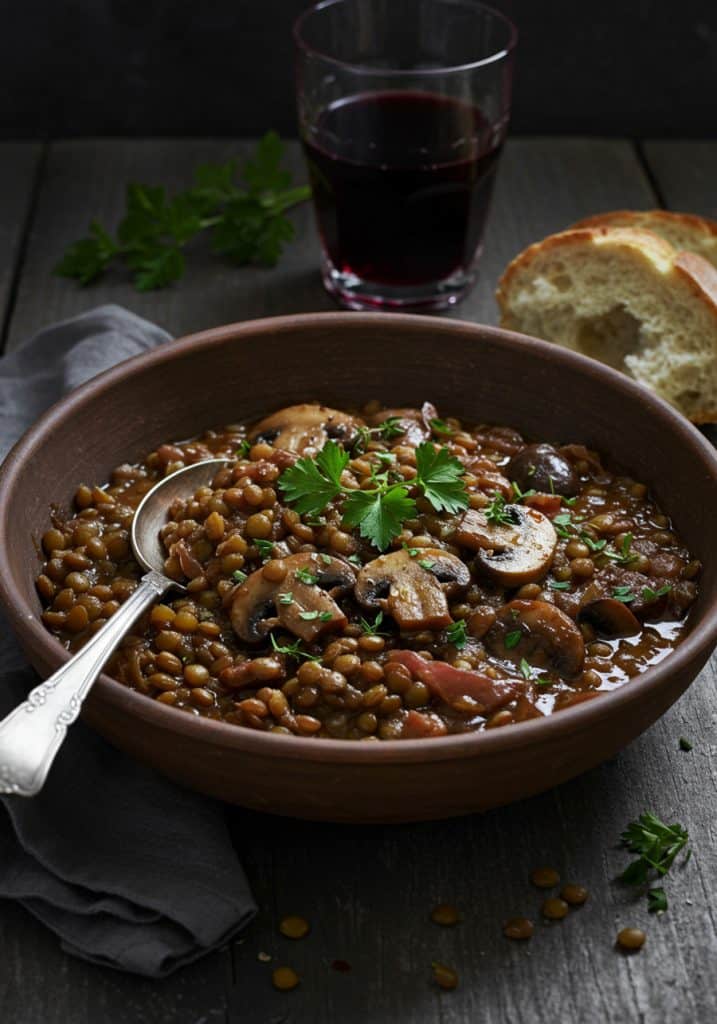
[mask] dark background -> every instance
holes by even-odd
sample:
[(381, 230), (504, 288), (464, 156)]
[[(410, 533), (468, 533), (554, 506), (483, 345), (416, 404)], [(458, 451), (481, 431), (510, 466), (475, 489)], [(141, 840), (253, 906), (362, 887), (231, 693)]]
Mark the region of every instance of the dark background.
[[(291, 24), (308, 0), (30, 0), (5, 6), (0, 46), (0, 138), (25, 139), (88, 136), (251, 136), (272, 128), (294, 135)], [(494, 5), (511, 14), (521, 30), (512, 127), (515, 132), (714, 137), (717, 126), (717, 0), (543, 0), (497, 0)]]

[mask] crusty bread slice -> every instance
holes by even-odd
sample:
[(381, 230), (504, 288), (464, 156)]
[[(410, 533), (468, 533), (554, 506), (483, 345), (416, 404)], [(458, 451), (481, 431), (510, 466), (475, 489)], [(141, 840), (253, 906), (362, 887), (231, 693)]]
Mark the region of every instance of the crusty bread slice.
[(500, 280), (496, 294), (504, 327), (546, 339), (602, 361), (625, 372), (666, 399), (696, 423), (717, 421), (717, 270), (703, 258), (692, 253), (680, 252), (651, 232), (625, 228), (583, 228), (555, 234), (525, 249), (509, 265)]
[(717, 267), (717, 222), (697, 215), (668, 211), (658, 209), (646, 211), (635, 211), (623, 210), (604, 213), (583, 219), (572, 225), (569, 230), (584, 227), (623, 227), (651, 231), (660, 236), (678, 250), (697, 253)]

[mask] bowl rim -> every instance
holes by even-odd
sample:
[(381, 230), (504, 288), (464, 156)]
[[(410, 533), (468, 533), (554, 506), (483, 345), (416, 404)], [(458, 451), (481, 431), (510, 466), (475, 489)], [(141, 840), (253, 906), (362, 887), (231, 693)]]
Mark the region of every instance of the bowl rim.
[[(565, 733), (589, 730), (597, 721), (648, 697), (670, 676), (707, 657), (717, 640), (717, 590), (691, 631), (669, 656), (626, 684), (601, 696), (545, 717), (514, 724), (510, 729), (462, 733), (433, 738), (367, 743), (338, 739), (316, 739), (259, 732), (218, 721), (182, 714), (127, 687), (102, 672), (94, 685), (107, 705), (128, 716), (137, 716), (155, 728), (222, 749), (235, 749), (276, 759), (363, 765), (439, 761), (496, 755), (515, 747), (537, 746), (552, 742)], [(187, 353), (266, 334), (284, 333), (329, 323), (339, 331), (348, 326), (358, 329), (379, 325), (400, 330), (404, 334), (434, 332), (465, 337), (467, 332), (513, 350), (532, 349), (545, 359), (571, 367), (624, 394), (626, 400), (637, 401), (679, 437), (713, 482), (717, 485), (717, 453), (695, 427), (665, 401), (621, 373), (597, 361), (545, 341), (504, 329), (462, 320), (410, 314), (338, 312), (318, 312), (256, 319), (220, 326), (187, 335), (126, 360), (88, 380), (52, 406), (19, 439), (0, 468), (0, 559), (8, 547), (9, 494), (34, 451), (87, 401), (133, 377), (136, 371), (176, 359)], [(42, 659), (58, 667), (69, 659), (68, 651), (43, 626), (34, 607), (17, 592), (6, 574), (0, 574), (0, 601), (16, 634), (42, 652)]]

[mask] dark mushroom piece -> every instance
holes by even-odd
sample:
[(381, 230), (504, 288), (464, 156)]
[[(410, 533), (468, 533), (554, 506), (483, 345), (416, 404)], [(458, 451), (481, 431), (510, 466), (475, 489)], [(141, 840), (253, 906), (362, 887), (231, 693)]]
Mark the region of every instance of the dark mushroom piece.
[(582, 667), (585, 654), (584, 641), (580, 630), (573, 620), (553, 604), (544, 601), (515, 599), (498, 610), (496, 622), (486, 637), (486, 644), (495, 656), (519, 662), (524, 658), (529, 661), (532, 655), (540, 652), (555, 670), (567, 676), (575, 675)]
[(263, 419), (250, 430), (247, 436), (252, 443), (263, 441), (270, 443), (277, 448), (297, 453), (309, 455), (318, 452), (329, 439), (342, 443), (350, 443), (356, 435), (357, 427), (362, 424), (362, 420), (343, 412), (320, 405), (307, 403), (284, 408)]
[(627, 605), (614, 598), (607, 597), (590, 601), (581, 608), (578, 614), (578, 621), (590, 623), (599, 635), (613, 638), (630, 636), (638, 634), (641, 630), (640, 622)]
[(576, 495), (580, 489), (580, 479), (568, 460), (549, 443), (528, 445), (520, 450), (510, 461), (505, 471), (508, 477), (516, 483), (522, 491), (533, 489), (541, 492), (552, 493), (568, 497)]
[(246, 642), (260, 642), (275, 626), (280, 625), (306, 642), (310, 642), (325, 633), (343, 629), (347, 623), (346, 616), (334, 599), (354, 585), (356, 578), (353, 568), (347, 563), (337, 558), (307, 552), (295, 554), (281, 560), (287, 571), (285, 576), (279, 581), (268, 579), (264, 572), (267, 565), (255, 571), (235, 590), (230, 613), (232, 625), (238, 636)]
[(507, 587), (516, 587), (541, 579), (550, 568), (557, 543), (557, 534), (549, 519), (536, 509), (515, 505), (504, 505), (505, 516), (510, 518), (510, 523), (492, 523), (483, 511), (470, 509), (463, 514), (452, 537), (454, 543), (477, 552), (476, 567), (482, 569), (489, 577)]
[(397, 427), (401, 433), (393, 438), (388, 439), (390, 443), (399, 443), (417, 446), (421, 443), (430, 439), (432, 435), (431, 420), (437, 418), (437, 410), (431, 402), (424, 402), (420, 410), (415, 408), (395, 408), (382, 410), (369, 418), (368, 423), (373, 427), (377, 427), (389, 419), (397, 419)]
[(420, 548), (414, 558), (404, 549), (380, 556), (363, 567), (359, 573), (355, 588), (355, 595), (358, 602), (366, 608), (380, 608), (392, 617), (401, 630), (441, 629), (453, 622), (447, 604), (446, 594), (468, 586), (470, 582), (470, 574), (466, 565), (456, 557), (438, 548)]

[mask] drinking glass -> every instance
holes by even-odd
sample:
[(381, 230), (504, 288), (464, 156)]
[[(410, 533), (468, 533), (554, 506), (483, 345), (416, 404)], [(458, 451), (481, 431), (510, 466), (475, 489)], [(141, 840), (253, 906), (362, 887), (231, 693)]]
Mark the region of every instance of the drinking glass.
[(515, 28), (504, 15), (474, 0), (325, 0), (304, 12), (295, 23), (299, 127), (310, 179), (322, 250), (322, 274), (326, 290), (351, 309), (441, 309), (461, 300), (475, 280), (487, 213), (509, 116)]

